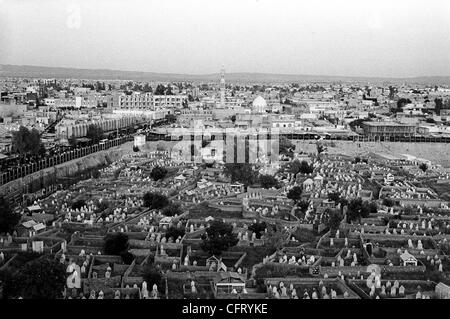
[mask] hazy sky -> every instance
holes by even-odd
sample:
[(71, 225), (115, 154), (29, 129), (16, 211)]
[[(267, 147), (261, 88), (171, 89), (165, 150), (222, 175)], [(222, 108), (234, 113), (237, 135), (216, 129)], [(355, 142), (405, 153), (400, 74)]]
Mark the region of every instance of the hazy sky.
[(227, 72), (257, 72), (324, 75), (389, 76), (450, 75), (450, 0), (310, 0), (306, 1), (294, 0), (102, 0), (74, 0), (70, 1), (52, 0), (0, 0), (0, 64), (19, 64), (163, 72), (174, 73), (218, 73), (223, 63)]

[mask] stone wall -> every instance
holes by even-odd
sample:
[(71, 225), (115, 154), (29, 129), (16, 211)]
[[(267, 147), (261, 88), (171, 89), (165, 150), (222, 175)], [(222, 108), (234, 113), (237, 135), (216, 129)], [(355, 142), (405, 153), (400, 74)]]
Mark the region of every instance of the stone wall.
[(33, 188), (37, 187), (40, 189), (34, 189), (31, 191), (36, 192), (43, 187), (48, 187), (56, 182), (60, 179), (79, 175), (81, 172), (88, 171), (97, 167), (101, 167), (118, 160), (125, 154), (132, 152), (132, 143), (130, 142), (107, 150), (94, 153), (84, 157), (60, 164), (50, 168), (45, 169), (10, 182), (4, 185), (0, 186), (0, 195), (8, 196), (11, 193), (16, 192), (27, 193), (30, 185), (33, 185)]

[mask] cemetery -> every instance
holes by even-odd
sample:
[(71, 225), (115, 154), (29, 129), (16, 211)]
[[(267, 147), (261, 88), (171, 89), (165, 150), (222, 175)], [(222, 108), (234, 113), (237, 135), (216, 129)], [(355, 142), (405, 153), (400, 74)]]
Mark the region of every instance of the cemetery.
[[(353, 158), (338, 155), (308, 156), (308, 172), (294, 172), (289, 158), (273, 173), (278, 186), (265, 188), (257, 183), (248, 186), (224, 175), (224, 165), (217, 163), (211, 166), (180, 162), (171, 158), (167, 152), (142, 150), (119, 158), (100, 170), (97, 176), (77, 182), (65, 190), (58, 190), (36, 201), (24, 210), (21, 222), (13, 233), (0, 237), (0, 270), (19, 271), (25, 264), (51, 254), (63, 266), (66, 279), (61, 299), (113, 299), (196, 298), (241, 299), (269, 298), (278, 299), (387, 299), (432, 299), (444, 295), (434, 291), (450, 283), (449, 272), (450, 211), (447, 202), (431, 189), (409, 180), (399, 167), (406, 164), (368, 157), (368, 162), (355, 162)], [(229, 243), (216, 242), (209, 229), (218, 224), (229, 237)], [(112, 238), (123, 238), (124, 242), (111, 250), (106, 243)], [(293, 196), (293, 187), (298, 187), (301, 191)]]

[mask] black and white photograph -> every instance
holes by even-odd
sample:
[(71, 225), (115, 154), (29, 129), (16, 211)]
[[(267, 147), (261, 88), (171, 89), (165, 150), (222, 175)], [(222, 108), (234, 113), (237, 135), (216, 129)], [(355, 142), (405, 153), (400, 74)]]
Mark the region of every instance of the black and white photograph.
[(0, 300), (17, 300), (78, 300), (80, 306), (64, 306), (79, 312), (88, 299), (109, 300), (109, 305), (139, 302), (180, 318), (285, 317), (309, 303), (318, 311), (321, 304), (331, 302), (352, 314), (352, 304), (372, 302), (371, 309), (390, 301), (402, 310), (402, 300), (413, 299), (416, 305), (450, 298), (450, 0), (421, 0), (230, 0), (0, 0)]

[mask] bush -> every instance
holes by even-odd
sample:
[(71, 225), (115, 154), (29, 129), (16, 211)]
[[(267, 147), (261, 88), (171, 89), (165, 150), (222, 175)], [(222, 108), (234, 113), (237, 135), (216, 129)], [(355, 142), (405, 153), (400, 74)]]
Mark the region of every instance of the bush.
[(359, 199), (355, 199), (351, 200), (348, 206), (347, 215), (347, 221), (349, 222), (357, 220), (368, 217), (370, 214), (374, 214), (377, 213), (378, 209), (376, 203), (372, 202), (363, 202), (361, 198), (357, 198)]
[(105, 236), (104, 240), (104, 244), (103, 248), (106, 255), (120, 255), (128, 251), (129, 245), (128, 241), (128, 237), (126, 234), (122, 233), (110, 233)]
[(83, 200), (79, 200), (77, 201), (72, 204), (72, 208), (73, 210), (80, 209), (86, 205), (85, 201)]
[(0, 272), (0, 283), (2, 283), (2, 294), (0, 294), (1, 299), (8, 299), (17, 297), (19, 294), (18, 288), (20, 283), (20, 281), (18, 277), (18, 273), (16, 276), (15, 272), (8, 268), (5, 269), (1, 271)]
[(92, 176), (95, 180), (96, 179), (100, 178), (101, 174), (99, 170), (95, 170), (92, 172)]
[(0, 233), (3, 233), (12, 232), (20, 220), (22, 215), (14, 213), (10, 208), (6, 201), (3, 197), (0, 197)]
[(128, 251), (125, 251), (120, 254), (120, 256), (121, 256), (124, 263), (124, 264), (128, 265), (132, 264), (132, 263), (135, 258), (133, 254)]
[(256, 233), (256, 238), (259, 239), (261, 238), (262, 234), (265, 230), (267, 227), (265, 222), (259, 222), (251, 224), (248, 228), (249, 230)]
[[(109, 205), (107, 201), (103, 200), (101, 201), (103, 202), (99, 202), (96, 206), (97, 206), (97, 211), (96, 209), (97, 214), (98, 212), (102, 212), (107, 209)], [(106, 216), (104, 217), (103, 217), (102, 215), (103, 220)]]
[(179, 204), (171, 203), (163, 209), (162, 214), (166, 216), (171, 216), (180, 215), (183, 213)]
[(288, 198), (294, 201), (295, 203), (301, 199), (302, 192), (302, 188), (299, 186), (295, 186), (289, 190), (287, 194), (287, 198)]
[(308, 162), (304, 160), (301, 163), (300, 161), (296, 159), (297, 160), (292, 161), (289, 166), (289, 172), (292, 174), (294, 174), (294, 178), (298, 173), (304, 174), (308, 174), (313, 173), (314, 170), (313, 165), (308, 164)]
[(428, 168), (427, 164), (423, 163), (422, 162), (419, 166), (420, 169), (424, 172), (426, 172)]
[(335, 201), (333, 202), (338, 203), (340, 199), (340, 193), (338, 192), (331, 192), (333, 193), (328, 193), (328, 199), (331, 201)]
[(147, 265), (143, 272), (143, 277), (147, 284), (147, 288), (148, 286), (150, 291), (155, 283), (158, 287), (158, 291), (163, 291), (164, 283), (162, 279), (162, 274), (160, 269), (156, 267), (152, 264), (153, 265)]
[(19, 270), (16, 283), (18, 284), (17, 289), (17, 293), (25, 299), (54, 299), (62, 297), (62, 292), (64, 289), (66, 282), (65, 266), (62, 264), (52, 256), (45, 256), (27, 263)]
[(143, 199), (144, 203), (143, 207), (148, 207), (152, 209), (161, 209), (168, 205), (169, 205), (169, 200), (166, 196), (161, 194), (148, 192), (149, 193), (144, 194)]
[(256, 270), (255, 275), (255, 280), (267, 278), (284, 277), (290, 276), (305, 277), (311, 277), (310, 273), (308, 268), (303, 269), (297, 266), (284, 264), (272, 264), (270, 265), (266, 264)]
[(316, 240), (316, 238), (313, 232), (309, 230), (305, 229), (297, 229), (293, 235), (298, 242), (301, 243), (314, 243)]
[(268, 175), (261, 175), (259, 179), (259, 181), (262, 187), (266, 189), (269, 189), (273, 187), (277, 188), (278, 186), (278, 181), (274, 176)]
[(394, 202), (393, 200), (389, 198), (384, 198), (386, 199), (383, 199), (382, 203), (383, 205), (388, 207), (392, 207), (394, 206)]
[(174, 227), (172, 226), (166, 231), (165, 236), (168, 239), (172, 237), (174, 240), (175, 241), (179, 236), (183, 237), (185, 234), (185, 230), (181, 228)]
[(231, 178), (231, 182), (238, 182), (242, 183), (247, 186), (253, 184), (257, 181), (258, 173), (254, 171), (251, 164), (245, 163), (226, 163), (223, 171), (226, 176)]
[(329, 214), (327, 225), (334, 234), (338, 229), (343, 218), (343, 217), (340, 210), (334, 209), (336, 210), (329, 210), (328, 214)]
[(153, 180), (157, 181), (162, 179), (166, 176), (168, 171), (163, 167), (159, 166), (155, 166), (152, 170), (150, 174), (150, 176)]
[(86, 135), (87, 139), (88, 138), (94, 143), (98, 143), (103, 137), (104, 136), (103, 131), (101, 127), (95, 124), (90, 124), (88, 127)]
[(233, 233), (233, 229), (232, 226), (221, 221), (213, 221), (211, 225), (202, 236), (203, 241), (201, 244), (201, 249), (213, 255), (220, 255), (224, 251), (237, 244), (238, 242), (237, 235)]
[(305, 200), (301, 200), (298, 204), (297, 206), (299, 207), (302, 213), (306, 213), (307, 210), (310, 204), (310, 202)]

